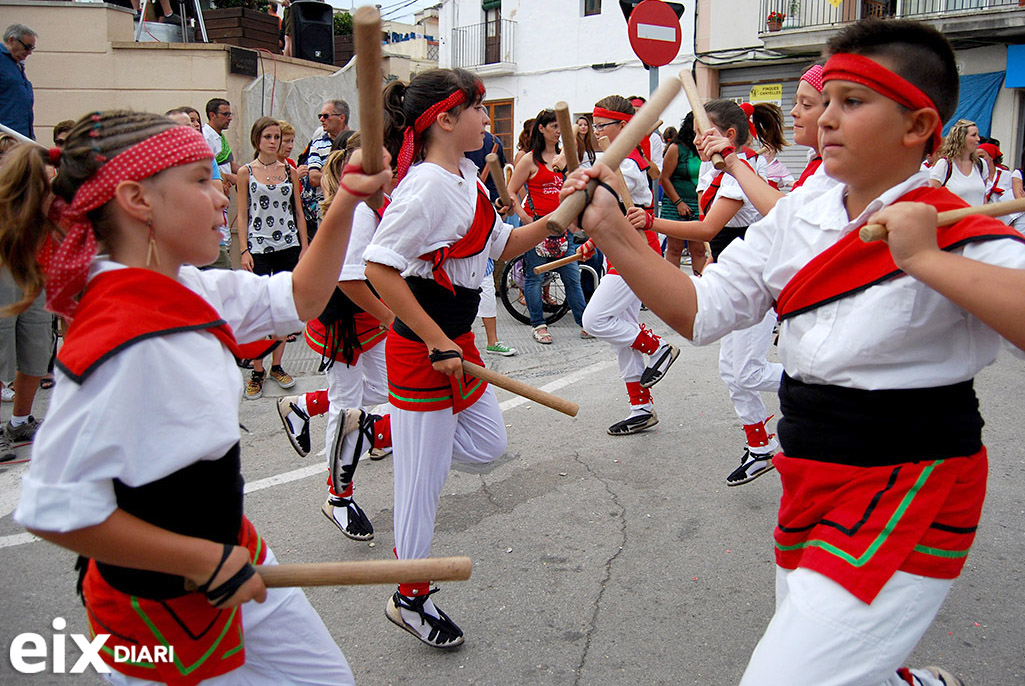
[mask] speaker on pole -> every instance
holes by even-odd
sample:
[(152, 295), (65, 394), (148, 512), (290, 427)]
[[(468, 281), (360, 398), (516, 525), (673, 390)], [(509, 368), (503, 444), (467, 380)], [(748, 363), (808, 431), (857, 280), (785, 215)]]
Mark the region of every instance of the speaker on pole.
[(293, 55), (298, 58), (334, 65), (333, 7), (327, 3), (316, 0), (299, 0), (292, 3), (290, 7), (294, 20)]

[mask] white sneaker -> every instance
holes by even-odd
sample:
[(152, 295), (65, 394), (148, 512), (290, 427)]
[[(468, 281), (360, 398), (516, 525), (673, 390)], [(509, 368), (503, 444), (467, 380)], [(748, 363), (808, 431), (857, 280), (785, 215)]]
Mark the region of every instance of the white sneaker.
[(449, 649), (459, 646), (464, 642), (463, 632), (447, 615), (434, 605), (429, 596), (440, 590), (436, 588), (424, 595), (412, 598), (404, 596), (396, 591), (388, 602), (386, 608), (386, 615), (390, 621), (409, 632), (428, 645), (438, 648)]
[(13, 402), (15, 394), (14, 390), (9, 386), (4, 386), (2, 390), (0, 390), (0, 401), (8, 403)]

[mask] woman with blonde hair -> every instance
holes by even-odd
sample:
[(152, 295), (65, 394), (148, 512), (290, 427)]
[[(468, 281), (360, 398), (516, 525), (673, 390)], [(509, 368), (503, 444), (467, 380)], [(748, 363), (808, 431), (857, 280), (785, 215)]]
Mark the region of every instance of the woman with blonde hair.
[(986, 172), (977, 152), (980, 141), (978, 127), (974, 122), (962, 119), (957, 121), (951, 128), (938, 151), (938, 158), (930, 170), (930, 184), (934, 187), (946, 187), (972, 206), (982, 205), (985, 201), (987, 186)]

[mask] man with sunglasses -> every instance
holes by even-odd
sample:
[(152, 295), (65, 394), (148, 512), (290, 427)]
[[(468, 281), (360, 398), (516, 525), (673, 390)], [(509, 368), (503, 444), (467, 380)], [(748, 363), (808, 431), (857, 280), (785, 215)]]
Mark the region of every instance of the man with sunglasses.
[(323, 197), (321, 186), (322, 169), (331, 151), (333, 141), (344, 131), (348, 129), (348, 124), (350, 109), (346, 101), (339, 99), (324, 101), (318, 116), (323, 133), (316, 134), (308, 147), (309, 152), (305, 162), (308, 168), (308, 177), (301, 177), (303, 188), (302, 199), (306, 216), (308, 237), (312, 240), (319, 222), (319, 207)]
[[(230, 103), (222, 98), (213, 98), (207, 102), (205, 109), (209, 121), (202, 128), (202, 134), (213, 152), (220, 175), (224, 193), (229, 196), (236, 185), (236, 176), (239, 166), (234, 160), (230, 146), (223, 132), (228, 129), (233, 118), (233, 114)], [(210, 266), (217, 268), (231, 269), (230, 256), (231, 232), (226, 208), (223, 213), (224, 222), (220, 228), (222, 240), (218, 259)]]
[(29, 27), (22, 24), (12, 24), (7, 27), (3, 36), (3, 43), (0, 47), (0, 123), (26, 136), (34, 139), (34, 95), (31, 82), (26, 78), (24, 61), (36, 49), (37, 33)]

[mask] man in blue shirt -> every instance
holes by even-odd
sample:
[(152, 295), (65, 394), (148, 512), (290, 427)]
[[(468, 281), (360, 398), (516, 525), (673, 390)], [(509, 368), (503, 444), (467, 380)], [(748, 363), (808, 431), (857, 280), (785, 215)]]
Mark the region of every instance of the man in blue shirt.
[(12, 24), (6, 28), (0, 48), (0, 123), (26, 136), (34, 139), (33, 118), (34, 97), (32, 85), (25, 75), (24, 59), (36, 49), (37, 33), (23, 24)]

